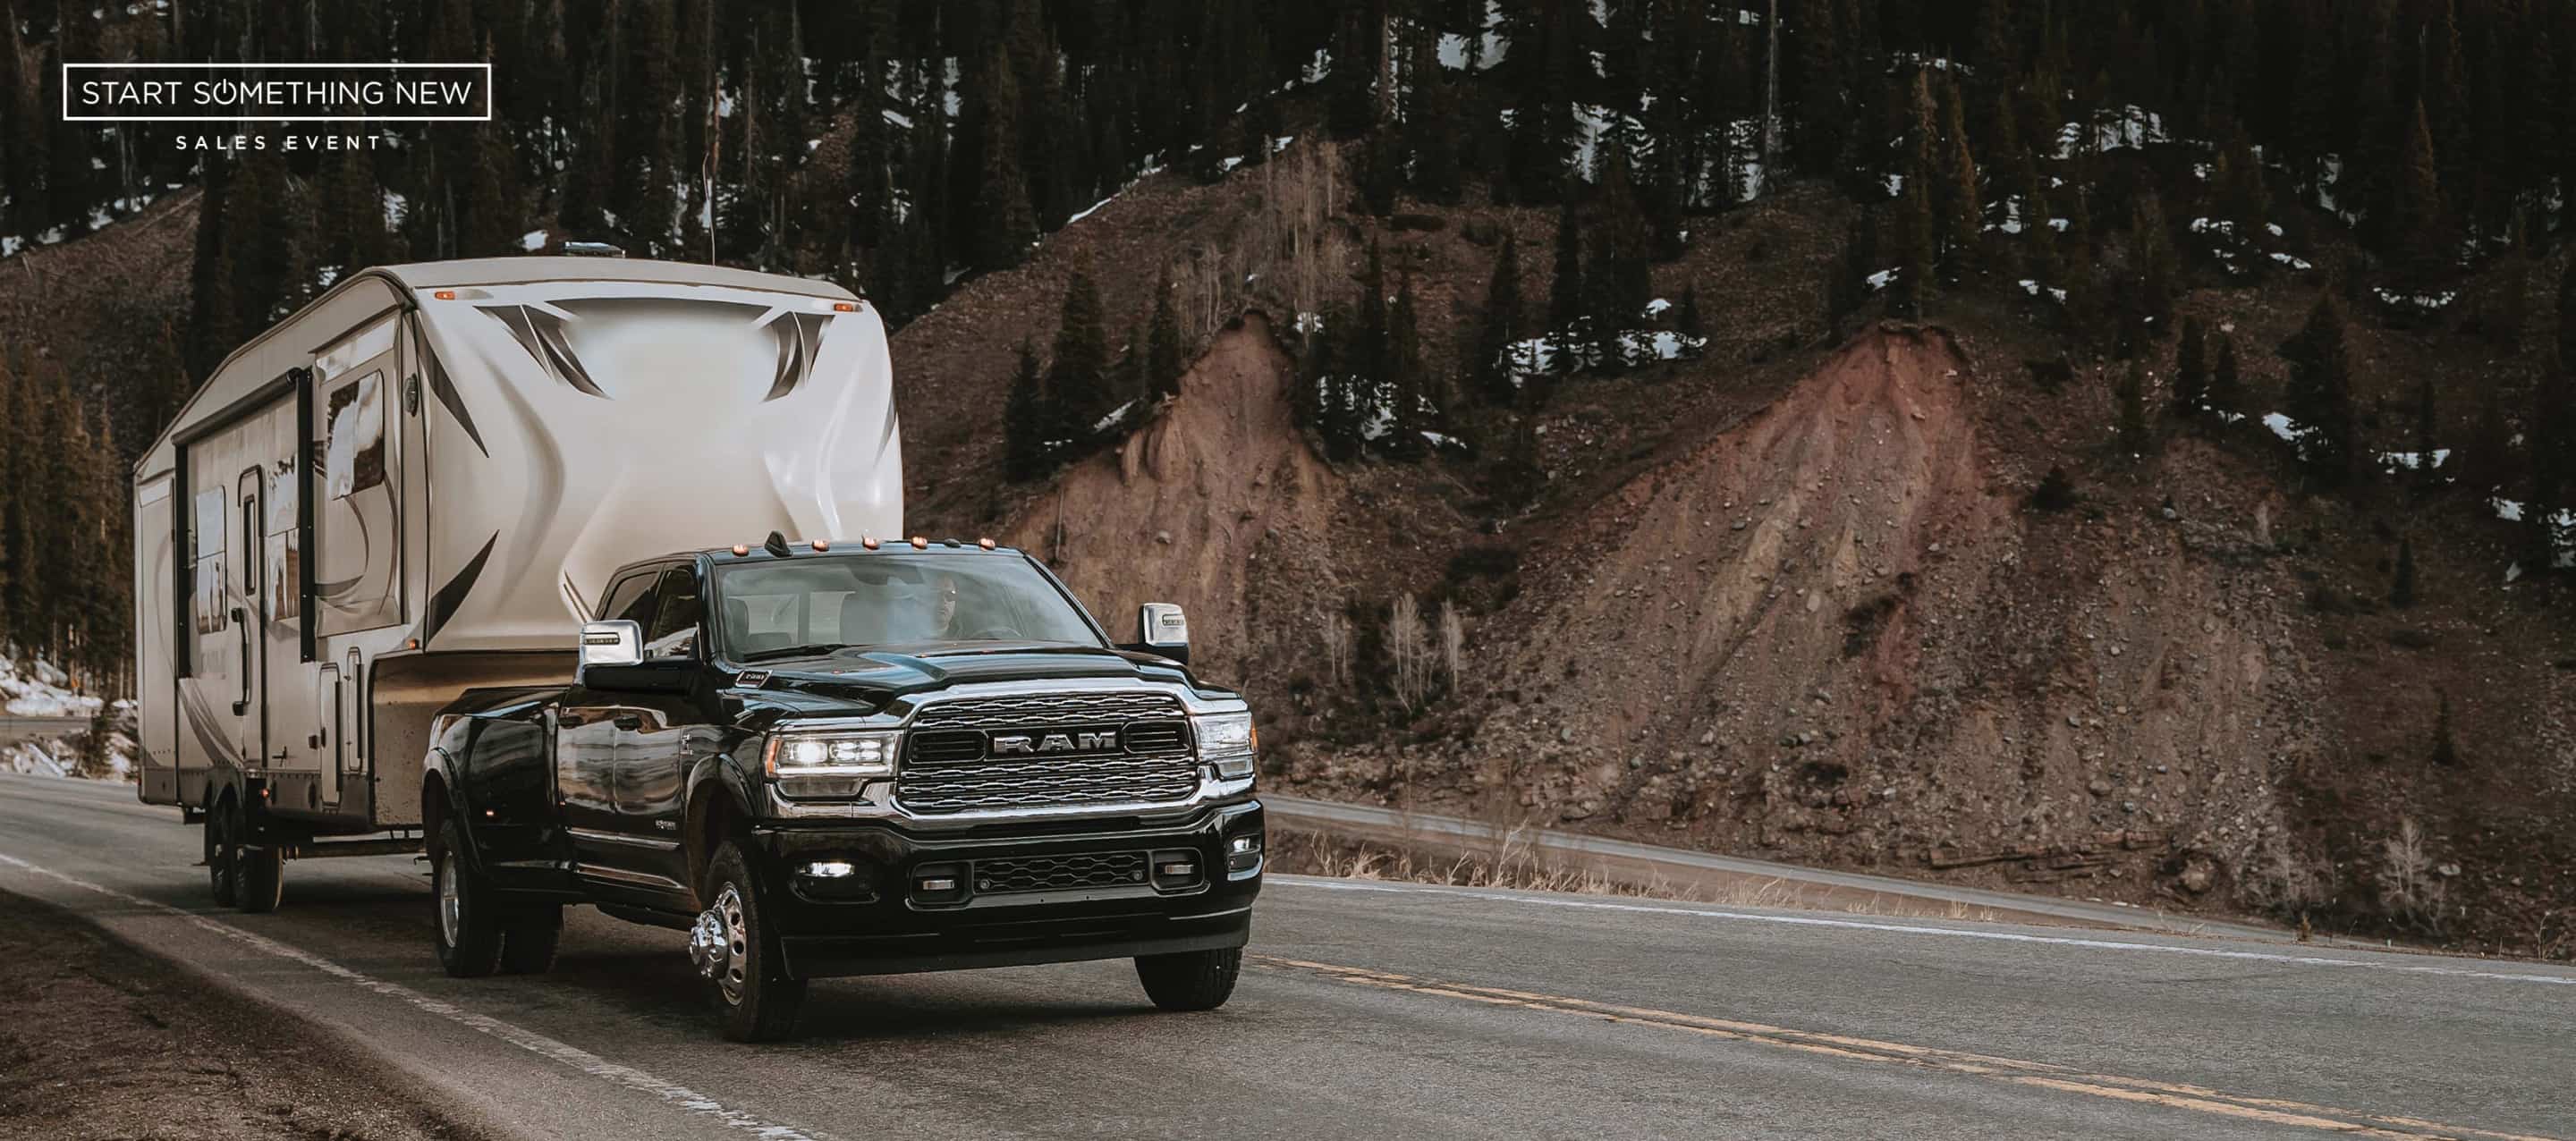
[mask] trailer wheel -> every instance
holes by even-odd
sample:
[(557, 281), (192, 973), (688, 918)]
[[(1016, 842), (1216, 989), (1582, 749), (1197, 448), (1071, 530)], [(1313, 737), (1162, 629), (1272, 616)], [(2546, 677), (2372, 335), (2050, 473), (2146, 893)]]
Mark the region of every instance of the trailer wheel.
[(774, 1041), (791, 1036), (808, 987), (805, 980), (788, 977), (748, 856), (737, 842), (725, 840), (710, 861), (701, 897), (710, 902), (690, 934), (690, 954), (725, 1038), (742, 1042)]
[(1138, 957), (1135, 962), (1140, 981), (1155, 1006), (1166, 1011), (1208, 1011), (1222, 1006), (1229, 998), (1240, 970), (1242, 948), (1224, 949)]
[(272, 846), (246, 846), (239, 849), (237, 860), (239, 886), (237, 906), (245, 913), (272, 913), (282, 901), (283, 882), (284, 848)]
[(208, 870), (210, 891), (216, 906), (234, 907), (238, 897), (238, 846), (236, 813), (230, 800), (225, 798), (206, 813), (203, 837), (204, 863)]
[(556, 957), (563, 927), (563, 910), (560, 904), (539, 904), (514, 909), (502, 922), (502, 948), (499, 965), (502, 974), (541, 974), (550, 970)]
[(442, 825), (430, 849), (436, 919), (433, 931), (440, 963), (448, 976), (466, 978), (492, 975), (500, 964), (504, 934), (487, 901), (487, 894), (478, 877), (465, 865), (461, 835), (452, 820)]

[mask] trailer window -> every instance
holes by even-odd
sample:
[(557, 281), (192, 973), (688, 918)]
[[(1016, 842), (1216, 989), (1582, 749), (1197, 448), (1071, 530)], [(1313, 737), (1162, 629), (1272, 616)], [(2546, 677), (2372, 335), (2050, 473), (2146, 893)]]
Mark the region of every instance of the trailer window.
[(382, 392), (382, 371), (377, 371), (330, 391), (325, 408), (325, 495), (337, 500), (385, 483), (385, 413)]
[(224, 488), (211, 488), (198, 492), (193, 498), (193, 524), (191, 540), (193, 571), (191, 610), (195, 619), (195, 630), (201, 634), (219, 633), (227, 627), (226, 611), (223, 604), (222, 562), (225, 551), (227, 506)]

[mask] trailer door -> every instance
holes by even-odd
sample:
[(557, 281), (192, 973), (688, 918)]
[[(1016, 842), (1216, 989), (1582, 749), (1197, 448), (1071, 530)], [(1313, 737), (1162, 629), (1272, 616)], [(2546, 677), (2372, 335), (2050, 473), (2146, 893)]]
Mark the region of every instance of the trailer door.
[(263, 587), (260, 537), (265, 516), (263, 470), (256, 465), (242, 472), (237, 482), (236, 534), (244, 538), (236, 544), (233, 622), (239, 632), (240, 696), (232, 707), (238, 719), (237, 744), (247, 768), (267, 768), (266, 658), (261, 633), (267, 626), (267, 601)]

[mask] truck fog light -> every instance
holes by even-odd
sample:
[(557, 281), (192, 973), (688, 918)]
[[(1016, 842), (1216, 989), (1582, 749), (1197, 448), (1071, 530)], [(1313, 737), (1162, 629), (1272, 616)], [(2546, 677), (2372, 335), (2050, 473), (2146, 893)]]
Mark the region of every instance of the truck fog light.
[(925, 893), (943, 894), (957, 890), (957, 880), (951, 877), (934, 877), (917, 880), (917, 887)]
[(1258, 853), (1262, 848), (1259, 836), (1246, 834), (1233, 837), (1229, 840), (1228, 849), (1230, 854)]
[(836, 879), (849, 877), (855, 873), (854, 865), (847, 861), (811, 861), (802, 868), (803, 875), (814, 878)]
[(1195, 865), (1187, 862), (1174, 862), (1161, 865), (1158, 872), (1165, 877), (1179, 879), (1185, 879), (1195, 874)]
[(1244, 873), (1252, 872), (1261, 867), (1263, 840), (1259, 833), (1249, 833), (1229, 838), (1227, 846), (1226, 867), (1230, 878), (1241, 878)]

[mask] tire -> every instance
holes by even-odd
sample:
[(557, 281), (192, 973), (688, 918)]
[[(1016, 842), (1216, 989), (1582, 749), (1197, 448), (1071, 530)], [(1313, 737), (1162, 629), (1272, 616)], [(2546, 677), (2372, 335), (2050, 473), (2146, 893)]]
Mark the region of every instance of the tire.
[(502, 946), (499, 962), (500, 972), (508, 974), (543, 974), (550, 970), (556, 958), (563, 926), (563, 910), (560, 904), (541, 904), (516, 908), (501, 922)]
[(440, 963), (448, 976), (463, 978), (487, 977), (501, 966), (504, 932), (489, 902), (489, 894), (477, 875), (466, 867), (461, 834), (452, 819), (442, 825), (431, 851), (435, 920), (432, 931)]
[(1179, 1012), (1206, 1011), (1221, 1007), (1229, 998), (1239, 973), (1243, 949), (1237, 948), (1138, 957), (1135, 962), (1139, 978), (1151, 1001), (1162, 1010)]
[(239, 855), (237, 815), (231, 799), (219, 800), (205, 815), (203, 840), (204, 862), (208, 870), (210, 893), (215, 904), (220, 907), (234, 907), (239, 897)]
[(775, 933), (770, 930), (763, 895), (746, 852), (733, 840), (722, 842), (710, 862), (701, 898), (708, 904), (691, 933), (690, 954), (724, 1038), (739, 1042), (777, 1041), (792, 1036), (807, 990), (807, 981), (786, 976)]
[(284, 848), (268, 846), (246, 846), (240, 849), (239, 864), (239, 882), (237, 906), (246, 913), (266, 913), (275, 911), (282, 900), (284, 856)]

